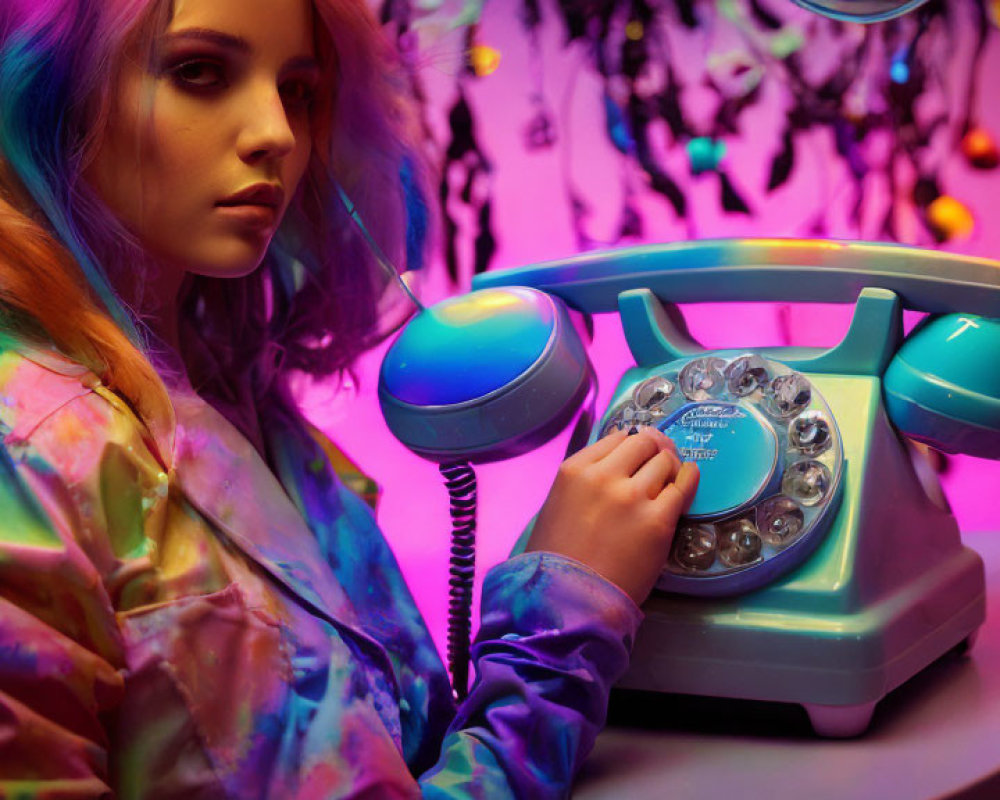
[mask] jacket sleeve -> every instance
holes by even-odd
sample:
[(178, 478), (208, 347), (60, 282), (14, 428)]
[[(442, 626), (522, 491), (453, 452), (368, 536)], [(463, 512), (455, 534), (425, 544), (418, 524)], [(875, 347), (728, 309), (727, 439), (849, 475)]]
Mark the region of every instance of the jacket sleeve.
[(117, 703), (123, 691), (123, 652), (114, 613), (97, 571), (74, 537), (73, 506), (65, 488), (31, 450), (7, 447), (0, 439), (0, 796), (43, 798), (87, 798), (107, 796), (108, 743), (100, 717)]
[(483, 590), (482, 624), (472, 654), (476, 675), (473, 687), (446, 734), (439, 762), (420, 779), (424, 796), (432, 798), (555, 798), (567, 796), (573, 777), (604, 723), (610, 687), (624, 673), (641, 612), (626, 594), (582, 564), (555, 554), (535, 552), (517, 556), (494, 568), (486, 577)]
[(471, 654), (476, 677), (466, 700), (455, 711), (445, 671), (395, 562), (369, 508), (341, 484), (336, 492), (316, 491), (317, 497), (337, 497), (337, 507), (312, 518), (336, 521), (317, 533), (324, 551), (371, 634), (387, 647), (400, 691), (404, 754), (426, 798), (553, 798), (566, 796), (579, 766), (604, 723), (610, 687), (623, 675), (642, 612), (624, 592), (581, 563), (556, 554), (535, 552), (518, 555), (494, 567), (483, 582), (481, 626)]
[[(337, 503), (318, 512), (319, 501), (302, 505), (338, 578), (351, 596), (367, 630), (388, 649), (400, 690), (404, 754), (424, 796), (432, 798), (551, 798), (567, 796), (574, 775), (604, 722), (610, 687), (623, 674), (642, 613), (625, 593), (579, 562), (555, 554), (533, 552), (512, 557), (489, 572), (483, 585), (481, 626), (471, 654), (476, 677), (467, 699), (455, 711), (443, 666), (372, 513), (349, 489), (317, 486), (313, 497)], [(311, 463), (313, 459), (297, 457), (287, 463)]]

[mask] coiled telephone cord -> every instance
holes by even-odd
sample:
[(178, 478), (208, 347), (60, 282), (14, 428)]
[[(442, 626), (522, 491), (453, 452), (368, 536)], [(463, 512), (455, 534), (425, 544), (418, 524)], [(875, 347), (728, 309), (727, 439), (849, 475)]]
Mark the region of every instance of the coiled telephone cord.
[(447, 651), (448, 665), (455, 697), (460, 701), (467, 696), (468, 684), (472, 597), (475, 571), (475, 544), (477, 493), (475, 472), (468, 461), (458, 461), (439, 465), (449, 494), (452, 525), (450, 564)]

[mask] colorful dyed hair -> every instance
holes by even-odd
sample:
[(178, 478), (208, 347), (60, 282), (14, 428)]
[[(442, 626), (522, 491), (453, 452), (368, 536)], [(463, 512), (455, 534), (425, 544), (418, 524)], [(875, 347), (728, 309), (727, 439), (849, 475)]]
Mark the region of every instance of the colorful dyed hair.
[[(377, 306), (386, 282), (366, 242), (351, 223), (336, 187), (342, 187), (384, 252), (397, 263), (418, 252), (423, 241), (407, 243), (407, 219), (420, 177), (404, 83), (394, 55), (363, 0), (312, 0), (317, 16), (317, 50), (331, 77), (331, 92), (322, 96), (315, 117), (313, 154), (301, 185), (259, 269), (239, 280), (189, 276), (181, 290), (179, 327), (182, 355), (193, 384), (246, 432), (256, 429), (257, 420), (241, 418), (238, 410), (263, 405), (262, 398), (288, 398), (287, 379), (292, 370), (323, 377), (345, 369), (378, 338)], [(141, 322), (157, 302), (131, 283), (137, 266), (148, 262), (139, 244), (107, 209), (82, 178), (107, 121), (123, 54), (132, 51), (154, 60), (157, 34), (169, 23), (171, 0), (4, 0), (0, 9), (0, 328), (21, 338), (55, 344), (64, 354), (88, 366), (127, 398), (149, 423), (162, 414), (167, 397), (155, 368), (158, 347)]]

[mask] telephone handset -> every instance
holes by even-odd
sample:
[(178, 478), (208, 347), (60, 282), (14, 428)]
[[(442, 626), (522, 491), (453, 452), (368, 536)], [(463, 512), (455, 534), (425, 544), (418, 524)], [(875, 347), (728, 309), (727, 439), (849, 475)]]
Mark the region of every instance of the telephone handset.
[[(802, 373), (884, 375), (884, 398), (891, 419), (909, 436), (946, 451), (1000, 457), (1000, 345), (1000, 321), (970, 313), (931, 318), (894, 353), (901, 340), (900, 306), (937, 313), (957, 308), (1000, 314), (1000, 266), (996, 262), (894, 245), (813, 240), (747, 240), (684, 242), (593, 253), (550, 263), (478, 276), (472, 294), (447, 300), (419, 315), (388, 352), (381, 373), (380, 396), (390, 429), (409, 447), (435, 460), (491, 460), (521, 452), (559, 431), (572, 416), (590, 386), (591, 370), (565, 304), (584, 312), (619, 311), (637, 366), (627, 374), (593, 439), (613, 428), (656, 424), (702, 467), (702, 483), (659, 588), (693, 594), (732, 594), (758, 587), (801, 562), (818, 542), (837, 509), (843, 458), (839, 429), (821, 393)], [(830, 351), (774, 350), (703, 353), (665, 313), (660, 302), (751, 300), (846, 302), (859, 298), (851, 329), (842, 343)]]
[[(585, 395), (591, 372), (568, 307), (587, 314), (620, 310), (628, 342), (639, 366), (670, 361), (702, 352), (657, 304), (713, 301), (860, 302), (847, 339), (829, 352), (784, 350), (780, 357), (825, 373), (849, 370), (886, 376), (886, 400), (895, 421), (911, 437), (948, 451), (995, 458), (1000, 452), (1000, 371), (993, 367), (1000, 343), (1000, 305), (1000, 262), (894, 245), (820, 240), (731, 239), (688, 242), (597, 252), (536, 266), (487, 273), (474, 279), (472, 293), (444, 301), (418, 315), (388, 352), (380, 375), (380, 397), (390, 429), (407, 445), (428, 458), (488, 460), (509, 456), (537, 444), (572, 415), (573, 404)], [(902, 337), (898, 306), (947, 316), (930, 319), (910, 336), (893, 360)]]
[[(472, 293), (445, 301), (419, 314), (388, 352), (380, 376), (379, 396), (391, 431), (413, 450), (437, 461), (496, 459), (528, 449), (562, 429), (591, 389), (592, 374), (574, 315), (618, 310), (635, 364), (624, 373), (608, 409), (591, 430), (591, 441), (615, 427), (655, 424), (701, 465), (702, 479), (693, 506), (678, 528), (673, 553), (649, 602), (625, 685), (652, 690), (802, 702), (819, 732), (842, 736), (863, 729), (878, 698), (974, 631), (985, 617), (982, 560), (961, 545), (953, 517), (927, 500), (895, 429), (940, 449), (1000, 458), (1000, 314), (1000, 263), (896, 245), (818, 240), (734, 239), (676, 243), (593, 253), (550, 263), (478, 276)], [(777, 348), (704, 351), (670, 314), (670, 303), (766, 300), (784, 302), (857, 302), (845, 339), (831, 349)], [(932, 314), (903, 341), (901, 314), (903, 306)], [(722, 668), (729, 657), (734, 678)]]

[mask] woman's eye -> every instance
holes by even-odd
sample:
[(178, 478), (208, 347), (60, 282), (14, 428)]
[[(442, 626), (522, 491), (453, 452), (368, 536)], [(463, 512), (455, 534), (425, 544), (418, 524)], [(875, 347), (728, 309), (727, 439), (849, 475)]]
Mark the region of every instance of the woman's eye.
[(171, 69), (171, 75), (175, 83), (184, 88), (203, 90), (221, 87), (226, 82), (222, 66), (214, 62), (193, 60), (179, 64)]
[(289, 81), (282, 85), (281, 90), (281, 95), (285, 104), (293, 107), (302, 108), (309, 107), (314, 99), (315, 93), (315, 88), (313, 84), (304, 80)]

